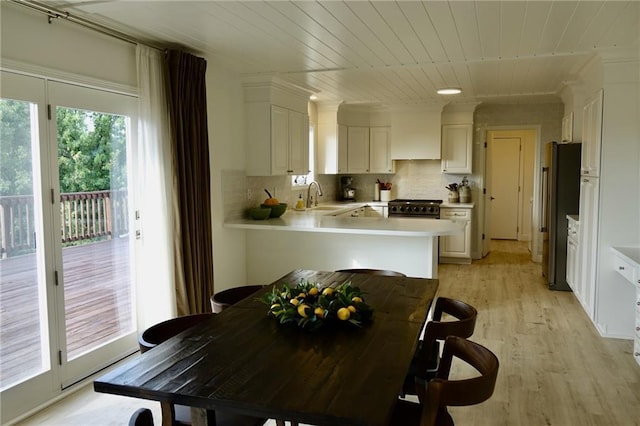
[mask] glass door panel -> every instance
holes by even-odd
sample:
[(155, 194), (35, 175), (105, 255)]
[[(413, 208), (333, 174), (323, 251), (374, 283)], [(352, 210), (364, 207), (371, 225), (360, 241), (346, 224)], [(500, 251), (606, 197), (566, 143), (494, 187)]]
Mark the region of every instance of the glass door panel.
[(42, 269), (42, 244), (36, 244), (37, 226), (35, 211), (40, 203), (37, 189), (38, 180), (33, 168), (38, 166), (38, 123), (37, 104), (20, 100), (0, 99), (1, 134), (0, 163), (0, 380), (0, 386), (3, 390), (50, 369), (49, 346), (46, 295)]
[(51, 399), (60, 389), (55, 353), (56, 342), (55, 333), (54, 271), (50, 229), (52, 213), (48, 168), (49, 146), (47, 138), (46, 85), (43, 79), (0, 71), (0, 324), (0, 424), (4, 424), (19, 415)]
[(58, 164), (60, 187), (60, 211), (66, 335), (67, 359), (72, 360), (106, 343), (135, 331), (130, 260), (130, 249), (127, 161), (127, 118), (119, 115), (62, 107), (56, 107), (58, 150)]
[(135, 239), (131, 233), (132, 213), (131, 187), (132, 166), (132, 140), (136, 130), (134, 117), (137, 105), (136, 99), (129, 96), (55, 82), (50, 82), (48, 91), (54, 115), (51, 134), (56, 136), (57, 153), (53, 167), (59, 191), (56, 220), (59, 231), (59, 264), (62, 292), (58, 296), (59, 305), (64, 307), (58, 314), (63, 327), (59, 332), (62, 367), (62, 384), (66, 387), (135, 350), (137, 346), (133, 270)]

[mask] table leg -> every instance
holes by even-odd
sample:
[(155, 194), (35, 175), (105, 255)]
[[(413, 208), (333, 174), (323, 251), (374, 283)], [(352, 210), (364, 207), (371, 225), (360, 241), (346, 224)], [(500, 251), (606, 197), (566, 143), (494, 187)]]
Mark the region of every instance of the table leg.
[(175, 414), (174, 405), (168, 402), (161, 402), (162, 425), (163, 426), (173, 426), (175, 418)]

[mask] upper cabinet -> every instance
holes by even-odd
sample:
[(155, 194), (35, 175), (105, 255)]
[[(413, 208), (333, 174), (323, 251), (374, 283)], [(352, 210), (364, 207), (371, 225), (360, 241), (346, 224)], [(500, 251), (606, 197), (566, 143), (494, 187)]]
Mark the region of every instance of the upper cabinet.
[(390, 127), (371, 127), (370, 130), (369, 153), (369, 173), (393, 173), (392, 163), (390, 155), (391, 139), (391, 131)]
[(571, 112), (564, 116), (562, 120), (562, 142), (573, 142), (573, 112)]
[(270, 82), (270, 83), (245, 84), (245, 110), (247, 123), (246, 136), (246, 164), (248, 176), (265, 176), (295, 174), (307, 174), (309, 170), (308, 162), (309, 132), (309, 125), (307, 107), (308, 94), (287, 87)]
[(583, 111), (583, 123), (581, 171), (582, 175), (595, 177), (599, 176), (600, 162), (600, 156), (602, 140), (602, 120), (603, 90), (599, 90), (595, 96), (586, 102)]
[(441, 118), (443, 106), (439, 105), (417, 105), (392, 108), (391, 117), (392, 141), (390, 147), (390, 156), (392, 160), (441, 159)]
[(454, 174), (470, 174), (472, 171), (472, 134), (473, 126), (470, 124), (450, 124), (442, 126), (442, 158), (441, 165), (443, 173)]
[(318, 172), (322, 174), (339, 174), (348, 173), (355, 174), (378, 173), (394, 173), (390, 156), (391, 133), (389, 125), (377, 125), (386, 123), (385, 116), (378, 111), (369, 112), (365, 109), (359, 108), (351, 111), (347, 108), (340, 112), (340, 124), (338, 124), (338, 104), (324, 104), (318, 106), (318, 134), (317, 167)]
[(445, 107), (442, 116), (442, 155), (441, 168), (443, 173), (452, 174), (471, 174), (473, 161), (473, 114), (477, 105), (476, 103), (469, 103), (467, 104), (458, 104)]

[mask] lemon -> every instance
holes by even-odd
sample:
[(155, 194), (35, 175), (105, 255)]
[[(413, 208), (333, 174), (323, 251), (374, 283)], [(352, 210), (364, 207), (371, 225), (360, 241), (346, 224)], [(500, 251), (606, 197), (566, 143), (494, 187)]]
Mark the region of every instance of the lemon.
[(294, 298), (290, 300), (290, 303), (295, 306), (296, 306), (301, 302), (296, 298)]
[(309, 295), (314, 296), (316, 296), (318, 293), (318, 289), (316, 287), (312, 287), (309, 291)]
[(303, 292), (302, 292), (296, 297), (301, 298), (305, 298), (306, 296), (307, 295)]
[(345, 308), (340, 308), (337, 312), (337, 316), (340, 320), (345, 321), (349, 319), (351, 313), (349, 309)]
[(363, 301), (363, 299), (357, 296), (355, 296), (352, 298), (352, 302), (357, 303), (362, 303)]
[(323, 290), (322, 294), (326, 296), (331, 296), (333, 293), (334, 292), (333, 288), (329, 287), (328, 287)]
[(303, 318), (307, 318), (307, 309), (309, 309), (309, 306), (305, 304), (299, 304), (297, 310), (299, 315), (303, 317)]
[(352, 313), (355, 313), (356, 312), (356, 308), (352, 305), (350, 305), (346, 308)]
[(325, 314), (325, 310), (324, 309), (320, 307), (316, 307), (314, 311), (314, 314), (319, 318), (324, 318)]

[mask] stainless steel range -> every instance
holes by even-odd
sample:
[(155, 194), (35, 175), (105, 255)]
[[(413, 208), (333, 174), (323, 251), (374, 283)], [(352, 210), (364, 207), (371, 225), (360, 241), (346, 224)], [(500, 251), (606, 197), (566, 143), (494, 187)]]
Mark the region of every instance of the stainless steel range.
[(388, 203), (388, 212), (389, 217), (415, 217), (436, 219), (440, 219), (440, 206), (442, 200), (407, 199), (394, 199)]

